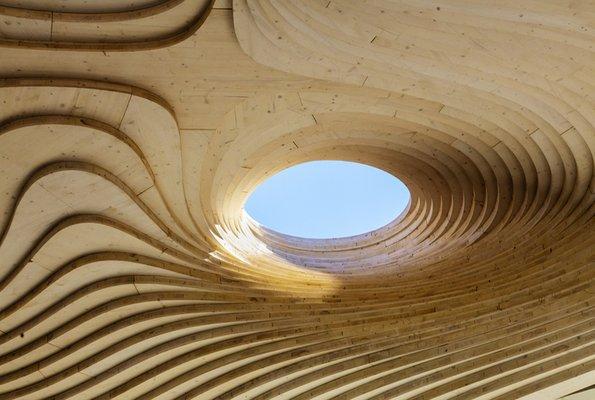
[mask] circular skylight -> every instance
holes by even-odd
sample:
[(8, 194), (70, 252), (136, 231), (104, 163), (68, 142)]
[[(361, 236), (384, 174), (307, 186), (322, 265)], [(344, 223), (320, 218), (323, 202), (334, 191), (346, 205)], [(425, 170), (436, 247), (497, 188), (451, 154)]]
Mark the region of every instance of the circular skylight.
[(259, 185), (251, 195), (245, 205), (245, 209), (249, 215), (261, 225), (278, 232), (293, 236), (317, 239), (340, 238), (366, 233), (380, 228), (394, 220), (406, 207), (410, 198), (409, 190), (402, 182), (392, 175), (380, 169), (359, 163), (340, 161), (313, 161), (290, 167), (274, 175)]

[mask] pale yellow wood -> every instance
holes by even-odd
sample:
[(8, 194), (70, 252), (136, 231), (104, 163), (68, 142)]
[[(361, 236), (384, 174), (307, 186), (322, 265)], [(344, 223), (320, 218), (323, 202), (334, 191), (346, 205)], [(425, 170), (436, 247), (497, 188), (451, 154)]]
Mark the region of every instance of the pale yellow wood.
[[(595, 358), (595, 171), (595, 6), (591, 1), (485, 0), (338, 1), (334, 0), (174, 0), (92, 1), (0, 0), (0, 399), (344, 399), (556, 399), (594, 384)], [(412, 197), (405, 211), (388, 225), (356, 237), (319, 240), (291, 237), (259, 225), (242, 208), (254, 187), (280, 170), (307, 160), (340, 159), (370, 164), (393, 174), (407, 184)]]
[(111, 0), (100, 6), (94, 2), (78, 1), (67, 4), (58, 4), (54, 1), (42, 1), (37, 2), (15, 1), (4, 4), (0, 3), (0, 20), (2, 27), (0, 38), (0, 47), (10, 47), (36, 49), (65, 49), (85, 51), (134, 51), (166, 47), (182, 41), (193, 34), (204, 22), (214, 5), (215, 0), (162, 0), (133, 2), (124, 5), (112, 4)]

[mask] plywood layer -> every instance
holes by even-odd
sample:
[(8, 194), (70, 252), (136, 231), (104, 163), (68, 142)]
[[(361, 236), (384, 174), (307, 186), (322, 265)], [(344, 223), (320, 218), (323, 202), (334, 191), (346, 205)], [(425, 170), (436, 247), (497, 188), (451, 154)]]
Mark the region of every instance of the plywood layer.
[[(486, 1), (296, 1), (236, 0), (232, 2), (146, 1), (96, 3), (28, 0), (0, 3), (0, 399), (557, 399), (595, 384), (595, 208), (594, 5), (588, 2)], [(366, 163), (388, 171), (407, 184), (412, 198), (405, 212), (385, 227), (359, 236), (325, 240), (290, 237), (262, 227), (242, 210), (246, 198), (260, 182), (282, 169), (303, 161), (337, 159)]]

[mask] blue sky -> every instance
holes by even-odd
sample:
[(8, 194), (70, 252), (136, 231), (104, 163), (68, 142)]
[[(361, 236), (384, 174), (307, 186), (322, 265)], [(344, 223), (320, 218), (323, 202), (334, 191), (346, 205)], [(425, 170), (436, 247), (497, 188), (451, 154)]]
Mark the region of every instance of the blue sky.
[(405, 185), (391, 174), (373, 167), (357, 163), (340, 161), (314, 161), (297, 165), (284, 170), (271, 177), (258, 186), (248, 199), (245, 208), (249, 215), (261, 224), (276, 231), (290, 235), (308, 238), (329, 238), (344, 237), (368, 232), (385, 225), (390, 222), (404, 210), (409, 200), (409, 192)]

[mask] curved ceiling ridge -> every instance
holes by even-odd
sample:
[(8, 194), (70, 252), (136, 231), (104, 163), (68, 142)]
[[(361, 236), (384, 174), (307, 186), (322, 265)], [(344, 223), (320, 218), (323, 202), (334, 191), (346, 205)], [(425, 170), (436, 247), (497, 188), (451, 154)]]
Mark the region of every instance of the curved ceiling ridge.
[(48, 4), (43, 2), (39, 4), (14, 4), (9, 1), (0, 3), (0, 14), (24, 18), (41, 19), (45, 18), (49, 12), (53, 18), (59, 20), (82, 21), (87, 20), (102, 21), (117, 20), (124, 21), (130, 19), (146, 17), (158, 14), (176, 6), (186, 0), (160, 0), (156, 2), (149, 0), (143, 4), (135, 5), (134, 3), (117, 7), (111, 7), (105, 11), (106, 3), (103, 4), (104, 10), (84, 10), (90, 5), (85, 2), (78, 4), (78, 9), (75, 1), (70, 4), (63, 4), (61, 8), (52, 8), (52, 4)]
[[(0, 22), (19, 20), (23, 25), (3, 24), (0, 50), (0, 399), (396, 399), (557, 399), (592, 385), (595, 379), (594, 283), (595, 131), (593, 6), (587, 2), (393, 1), (389, 2), (224, 0), (198, 2), (179, 0), (108, 2), (99, 10), (84, 1), (0, 0)], [(259, 226), (243, 211), (245, 201), (257, 185), (279, 171), (302, 162), (331, 159), (364, 163), (389, 172), (407, 185), (412, 201), (398, 219), (371, 233), (337, 240), (313, 240), (286, 236)], [(48, 16), (69, 35), (47, 37)], [(79, 31), (74, 26), (94, 27), (86, 18), (96, 18), (98, 32)], [(108, 38), (109, 23), (122, 31)]]
[(34, 49), (54, 49), (78, 51), (137, 51), (155, 49), (171, 46), (184, 40), (193, 35), (202, 25), (208, 16), (216, 0), (165, 0), (155, 4), (116, 11), (96, 12), (65, 12), (0, 5), (0, 17), (5, 25), (4, 32), (0, 41), (0, 47), (10, 47)]

